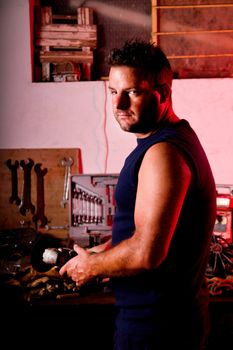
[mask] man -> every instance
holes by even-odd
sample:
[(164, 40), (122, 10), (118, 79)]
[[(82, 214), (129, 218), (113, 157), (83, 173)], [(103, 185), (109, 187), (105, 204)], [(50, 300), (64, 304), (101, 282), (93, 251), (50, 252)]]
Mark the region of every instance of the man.
[[(180, 350), (197, 350), (204, 349), (209, 325), (208, 320), (208, 291), (205, 281), (205, 274), (211, 237), (216, 216), (215, 182), (206, 155), (195, 133), (186, 120), (177, 117), (172, 107), (171, 89), (172, 85), (172, 71), (168, 60), (159, 47), (136, 40), (128, 42), (121, 48), (112, 50), (109, 60), (110, 64), (109, 85), (114, 115), (122, 130), (134, 133), (137, 139), (137, 145), (127, 158), (120, 173), (115, 193), (117, 208), (114, 220), (111, 241), (88, 250), (75, 246), (78, 255), (61, 268), (60, 273), (69, 275), (80, 287), (95, 277), (111, 277), (118, 310), (116, 319), (115, 350), (170, 350), (176, 348)], [(99, 254), (91, 254), (92, 250)]]

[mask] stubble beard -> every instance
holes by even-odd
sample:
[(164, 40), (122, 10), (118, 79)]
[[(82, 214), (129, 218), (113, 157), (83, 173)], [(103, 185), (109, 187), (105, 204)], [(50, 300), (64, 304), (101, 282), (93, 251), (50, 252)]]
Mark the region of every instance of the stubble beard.
[(133, 133), (137, 133), (142, 134), (150, 132), (156, 129), (157, 127), (158, 121), (157, 119), (159, 114), (158, 107), (156, 101), (152, 98), (151, 98), (147, 105), (147, 107), (142, 110), (141, 110), (139, 115), (136, 115), (131, 111), (129, 115), (129, 120), (123, 121), (119, 120), (121, 119), (117, 112), (113, 113), (115, 114), (115, 118), (119, 125), (122, 130), (128, 132)]
[(149, 114), (145, 113), (144, 115), (139, 118), (134, 119), (134, 121), (130, 123), (130, 121), (128, 122), (121, 122), (118, 118), (117, 114), (116, 112), (115, 117), (117, 122), (122, 130), (126, 132), (137, 134), (145, 134), (156, 129), (156, 117), (150, 113)]

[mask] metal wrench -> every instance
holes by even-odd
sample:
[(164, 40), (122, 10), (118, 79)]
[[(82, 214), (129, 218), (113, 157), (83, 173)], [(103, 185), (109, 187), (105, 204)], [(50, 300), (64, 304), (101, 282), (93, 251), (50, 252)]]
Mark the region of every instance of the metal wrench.
[(73, 163), (73, 158), (71, 157), (67, 158), (69, 159), (63, 158), (60, 163), (64, 168), (65, 166), (64, 183), (63, 194), (63, 198), (61, 202), (61, 207), (64, 208), (68, 202), (69, 198), (69, 183), (71, 171), (71, 167)]

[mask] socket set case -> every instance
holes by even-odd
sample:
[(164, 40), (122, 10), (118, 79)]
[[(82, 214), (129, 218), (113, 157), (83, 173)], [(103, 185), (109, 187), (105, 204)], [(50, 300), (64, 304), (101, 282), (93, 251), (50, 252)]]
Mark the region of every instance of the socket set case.
[(111, 235), (112, 223), (116, 208), (115, 204), (114, 193), (118, 178), (117, 174), (79, 174), (70, 176), (69, 223), (69, 234), (71, 239), (75, 242), (84, 247), (100, 244), (99, 243), (107, 236)]

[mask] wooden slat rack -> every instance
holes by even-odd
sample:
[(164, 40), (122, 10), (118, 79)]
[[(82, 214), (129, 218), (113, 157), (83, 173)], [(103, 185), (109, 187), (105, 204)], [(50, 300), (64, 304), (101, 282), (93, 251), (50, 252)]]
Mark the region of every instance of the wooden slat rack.
[(233, 54), (232, 48), (233, 32), (232, 22), (233, 6), (232, 2), (222, 0), (217, 3), (213, 0), (208, 1), (208, 4), (193, 0), (184, 4), (178, 3), (174, 5), (174, 1), (168, 1), (152, 0), (152, 29), (151, 40), (156, 44), (160, 45), (167, 55), (173, 65), (174, 71), (178, 73), (179, 77), (219, 77), (232, 76), (233, 72), (233, 66), (232, 62)]
[[(46, 82), (51, 81), (52, 77), (51, 66), (55, 66), (57, 81), (66, 81), (91, 80), (91, 72), (93, 61), (93, 51), (97, 46), (97, 26), (93, 22), (93, 8), (81, 7), (77, 8), (77, 16), (63, 15), (56, 15), (52, 13), (52, 7), (38, 7), (36, 11), (35, 40), (35, 48), (41, 67), (41, 80)], [(69, 23), (72, 21), (77, 23)]]

